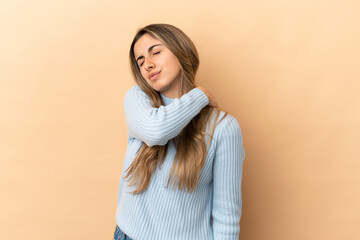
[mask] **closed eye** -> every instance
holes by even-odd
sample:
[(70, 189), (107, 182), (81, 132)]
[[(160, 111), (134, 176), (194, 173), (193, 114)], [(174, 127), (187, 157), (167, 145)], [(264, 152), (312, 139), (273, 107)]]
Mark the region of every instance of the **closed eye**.
[[(155, 55), (160, 53), (160, 50), (159, 52), (156, 52), (152, 55)], [(139, 66), (141, 67), (143, 64), (142, 62)]]

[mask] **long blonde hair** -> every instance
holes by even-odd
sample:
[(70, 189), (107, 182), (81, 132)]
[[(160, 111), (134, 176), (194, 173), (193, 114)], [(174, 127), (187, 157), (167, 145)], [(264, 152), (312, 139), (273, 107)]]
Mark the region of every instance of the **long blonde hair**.
[[(183, 189), (189, 192), (195, 189), (203, 165), (206, 157), (207, 150), (204, 139), (204, 134), (209, 135), (209, 144), (216, 126), (227, 114), (227, 111), (222, 118), (216, 123), (221, 110), (217, 108), (207, 105), (190, 122), (173, 141), (176, 149), (176, 153), (169, 175), (167, 186), (172, 182), (173, 189), (177, 185), (178, 189)], [(180, 63), (181, 73), (181, 95), (185, 94), (197, 86), (195, 81), (195, 77), (199, 66), (199, 60), (198, 53), (191, 39), (181, 30), (169, 24), (152, 24), (139, 29), (132, 42), (129, 54), (131, 71), (137, 84), (148, 96), (153, 106), (157, 108), (164, 104), (159, 93), (149, 86), (145, 79), (142, 76), (136, 61), (134, 53), (134, 46), (138, 39), (147, 33), (162, 42), (176, 57)], [(146, 189), (152, 176), (153, 171), (163, 163), (168, 149), (169, 141), (165, 146), (157, 145), (150, 147), (143, 143), (138, 152), (136, 157), (126, 171), (125, 179), (129, 182), (129, 186), (136, 186), (135, 190), (130, 193), (135, 194), (140, 193)], [(216, 114), (210, 135), (205, 132), (206, 127), (214, 110), (216, 110)]]

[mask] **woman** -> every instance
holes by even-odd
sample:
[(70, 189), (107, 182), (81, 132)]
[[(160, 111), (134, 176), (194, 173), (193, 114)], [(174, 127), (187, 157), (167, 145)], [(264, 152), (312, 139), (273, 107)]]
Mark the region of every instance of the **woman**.
[(241, 215), (241, 183), (244, 152), (240, 127), (236, 119), (218, 108), (214, 97), (206, 90), (196, 84), (195, 77), (199, 64), (199, 59), (195, 46), (186, 34), (179, 29), (169, 24), (153, 24), (140, 29), (135, 36), (130, 48), (130, 65), (136, 84), (124, 94), (123, 105), (127, 127), (128, 140), (118, 192), (116, 215), (116, 227), (114, 239), (130, 239), (141, 240), (148, 239), (167, 240), (238, 239), (240, 228), (239, 224)]

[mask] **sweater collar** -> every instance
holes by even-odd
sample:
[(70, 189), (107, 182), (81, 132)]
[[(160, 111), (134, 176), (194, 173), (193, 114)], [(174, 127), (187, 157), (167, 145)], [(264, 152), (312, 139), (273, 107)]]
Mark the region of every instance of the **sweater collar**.
[(160, 92), (160, 95), (163, 100), (165, 105), (166, 105), (170, 103), (176, 99), (170, 98), (169, 98), (165, 96)]

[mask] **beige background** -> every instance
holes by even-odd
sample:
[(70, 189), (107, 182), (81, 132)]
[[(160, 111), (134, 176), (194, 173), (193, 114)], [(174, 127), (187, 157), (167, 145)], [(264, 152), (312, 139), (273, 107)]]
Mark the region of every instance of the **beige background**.
[(360, 139), (360, 68), (360, 2), (356, 0), (316, 1), (305, 0), (285, 1), (280, 0), (232, 1), (124, 1), (115, 0), (97, 1), (49, 1), (1, 0), (0, 5), (0, 211), (0, 239), (100, 239), (111, 239), (115, 228), (116, 193), (126, 146), (126, 131), (121, 100), (126, 90), (134, 84), (129, 71), (128, 54), (130, 43), (137, 29), (147, 24), (163, 22), (178, 26), (192, 38), (199, 50), (201, 61), (198, 77), (200, 83), (214, 93), (220, 105), (238, 119), (242, 130), (246, 154), (243, 177), (243, 210), (240, 239), (249, 240), (360, 239), (360, 151), (358, 146)]

